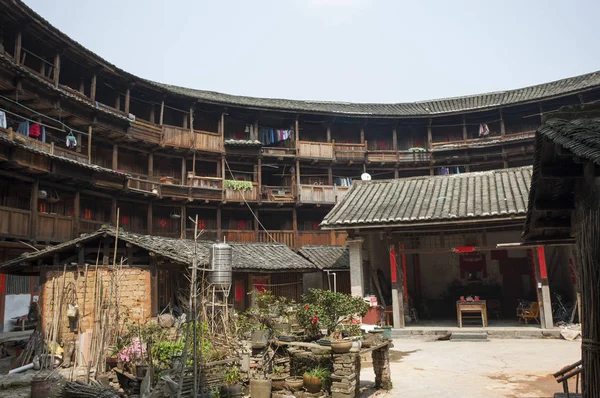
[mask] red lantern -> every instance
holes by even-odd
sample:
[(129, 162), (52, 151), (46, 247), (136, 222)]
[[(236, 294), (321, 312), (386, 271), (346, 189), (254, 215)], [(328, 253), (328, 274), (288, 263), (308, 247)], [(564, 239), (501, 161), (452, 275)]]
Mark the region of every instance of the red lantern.
[(162, 218), (161, 218), (159, 222), (160, 227), (162, 228), (166, 228), (168, 224), (168, 221), (166, 219)]

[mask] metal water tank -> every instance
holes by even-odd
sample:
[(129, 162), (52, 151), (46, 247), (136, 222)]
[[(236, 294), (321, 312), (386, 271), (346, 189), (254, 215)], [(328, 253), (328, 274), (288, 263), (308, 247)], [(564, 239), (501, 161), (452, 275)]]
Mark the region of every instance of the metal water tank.
[(214, 285), (225, 287), (230, 286), (232, 282), (232, 247), (225, 243), (217, 243), (212, 245), (211, 250), (211, 263), (213, 271), (209, 275), (209, 282)]

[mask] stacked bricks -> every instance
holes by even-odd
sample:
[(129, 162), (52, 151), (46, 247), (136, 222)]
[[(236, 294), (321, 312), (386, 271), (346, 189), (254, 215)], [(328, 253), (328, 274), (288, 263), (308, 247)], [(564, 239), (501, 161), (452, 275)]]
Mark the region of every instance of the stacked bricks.
[(359, 394), (360, 376), (360, 370), (361, 366), (360, 361), (360, 355), (357, 353), (347, 353), (345, 354), (333, 354), (333, 372), (331, 376), (332, 383), (331, 390), (332, 398), (353, 398)]
[(373, 367), (375, 375), (375, 388), (380, 389), (390, 390), (392, 386), (390, 367), (389, 360), (389, 345), (385, 345), (385, 346), (375, 350), (372, 353), (372, 357)]

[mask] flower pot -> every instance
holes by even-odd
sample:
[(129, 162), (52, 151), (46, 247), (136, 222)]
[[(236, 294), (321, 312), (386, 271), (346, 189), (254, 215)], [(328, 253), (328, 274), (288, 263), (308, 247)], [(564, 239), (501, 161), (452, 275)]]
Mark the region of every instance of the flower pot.
[(318, 393), (321, 389), (322, 385), (321, 381), (322, 380), (317, 377), (313, 376), (311, 376), (305, 373), (303, 377), (304, 386), (307, 391), (314, 394), (314, 393)]
[(264, 330), (253, 330), (251, 336), (251, 338), (252, 348), (256, 349), (265, 348), (268, 342), (268, 330), (262, 329)]
[(359, 351), (361, 349), (362, 345), (362, 341), (360, 340), (356, 340), (352, 341), (352, 346), (351, 350), (355, 351)]
[(235, 398), (243, 396), (242, 391), (242, 387), (240, 383), (229, 386), (223, 386), (220, 391), (220, 397), (227, 398)]
[(286, 377), (284, 376), (275, 376), (275, 375), (271, 377), (272, 385), (272, 390), (278, 391), (283, 389), (285, 385), (285, 381)]
[(274, 330), (280, 334), (283, 335), (289, 335), (291, 332), (291, 325), (288, 323), (277, 323), (275, 324), (274, 325)]
[(124, 366), (123, 362), (117, 362), (117, 369), (122, 370), (123, 370)]
[(271, 398), (271, 391), (272, 387), (270, 379), (263, 380), (255, 379), (250, 379), (250, 396), (253, 398)]
[(148, 370), (148, 366), (146, 365), (136, 365), (135, 369), (135, 373), (136, 377), (140, 378), (144, 378), (145, 377)]
[(353, 343), (352, 341), (341, 340), (331, 341), (331, 348), (333, 352), (337, 354), (341, 354), (348, 353), (352, 347)]
[(293, 377), (287, 377), (285, 380), (285, 386), (289, 389), (293, 391), (296, 391), (302, 388), (304, 384), (304, 382), (303, 378), (295, 376), (291, 376)]
[(117, 358), (112, 357), (108, 357), (107, 359), (106, 357), (106, 367), (107, 371), (109, 371), (114, 368), (118, 366), (118, 362)]

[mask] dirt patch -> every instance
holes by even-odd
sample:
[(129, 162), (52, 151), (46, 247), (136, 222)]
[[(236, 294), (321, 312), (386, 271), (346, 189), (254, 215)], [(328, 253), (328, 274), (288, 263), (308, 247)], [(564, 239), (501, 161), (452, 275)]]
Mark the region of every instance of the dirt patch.
[[(406, 351), (389, 350), (389, 359), (390, 363), (400, 362), (406, 357), (411, 354), (412, 354), (422, 350), (418, 350)], [(372, 359), (370, 355), (365, 356), (361, 356), (361, 367), (372, 367)]]
[[(497, 374), (499, 375), (491, 375), (487, 376), (489, 379), (505, 383), (507, 388), (511, 390), (506, 396), (508, 398), (552, 398), (555, 392), (562, 391), (562, 386), (557, 383), (552, 375), (549, 374), (544, 376), (527, 374), (517, 375)], [(569, 385), (571, 391), (575, 392), (575, 385), (574, 382)]]

